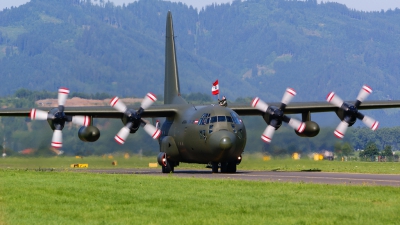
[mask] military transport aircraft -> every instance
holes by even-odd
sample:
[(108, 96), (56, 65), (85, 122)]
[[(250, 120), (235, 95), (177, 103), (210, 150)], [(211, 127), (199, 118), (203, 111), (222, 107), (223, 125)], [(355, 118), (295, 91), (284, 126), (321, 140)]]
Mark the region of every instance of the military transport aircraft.
[[(166, 26), (164, 105), (152, 105), (156, 100), (156, 96), (151, 93), (147, 94), (138, 110), (128, 108), (118, 97), (114, 97), (110, 103), (112, 107), (64, 107), (69, 92), (68, 88), (60, 88), (58, 96), (58, 107), (54, 108), (26, 109), (0, 109), (0, 116), (10, 116), (29, 117), (33, 120), (47, 120), (50, 126), (54, 131), (52, 141), (52, 147), (62, 147), (62, 130), (66, 122), (72, 122), (82, 126), (77, 134), (82, 141), (95, 142), (100, 136), (100, 130), (93, 125), (93, 118), (112, 118), (121, 119), (124, 125), (115, 137), (116, 143), (123, 144), (130, 133), (135, 133), (141, 126), (150, 135), (159, 142), (160, 152), (157, 159), (162, 168), (163, 173), (173, 172), (180, 162), (206, 164), (211, 164), (213, 174), (219, 170), (223, 173), (235, 173), (238, 165), (241, 161), (247, 138), (245, 126), (240, 116), (262, 116), (268, 125), (261, 137), (264, 142), (271, 142), (274, 133), (284, 122), (291, 126), (300, 137), (313, 137), (317, 135), (320, 129), (317, 123), (311, 120), (311, 113), (326, 112), (331, 111), (335, 112), (341, 121), (335, 132), (336, 137), (343, 138), (347, 128), (355, 123), (357, 118), (361, 120), (374, 131), (378, 126), (378, 122), (360, 113), (357, 109), (369, 109), (392, 108), (400, 107), (400, 101), (377, 101), (363, 102), (372, 91), (371, 87), (363, 86), (355, 102), (345, 102), (332, 92), (327, 97), (327, 102), (298, 102), (288, 105), (297, 92), (290, 88), (285, 91), (281, 102), (268, 104), (257, 97), (252, 101), (251, 105), (230, 104), (226, 107), (218, 105), (190, 105), (181, 97), (176, 54), (172, 16), (171, 12), (168, 12)], [(142, 118), (162, 118), (166, 118), (159, 128), (158, 123), (156, 127)], [(291, 118), (284, 114), (302, 114), (302, 121)]]

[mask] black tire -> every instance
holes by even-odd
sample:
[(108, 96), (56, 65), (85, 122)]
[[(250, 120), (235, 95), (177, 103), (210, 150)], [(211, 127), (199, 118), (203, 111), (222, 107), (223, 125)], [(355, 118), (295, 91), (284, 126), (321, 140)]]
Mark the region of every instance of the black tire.
[(173, 174), (174, 170), (174, 164), (175, 166), (174, 162), (168, 160), (167, 163), (167, 165), (166, 166), (162, 166), (162, 173), (170, 173), (172, 172)]
[(221, 173), (228, 173), (228, 163), (226, 162), (221, 162)]
[(219, 165), (218, 167), (218, 162), (212, 162), (212, 173), (218, 173)]
[(230, 162), (230, 164), (229, 162), (227, 166), (228, 168), (228, 173), (236, 173), (237, 169), (237, 166), (235, 162)]

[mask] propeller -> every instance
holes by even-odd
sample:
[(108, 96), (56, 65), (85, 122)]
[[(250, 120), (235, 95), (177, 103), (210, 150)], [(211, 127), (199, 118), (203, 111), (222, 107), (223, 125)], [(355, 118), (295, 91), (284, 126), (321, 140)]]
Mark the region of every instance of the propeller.
[(65, 122), (71, 122), (78, 125), (85, 126), (90, 126), (90, 116), (71, 116), (65, 115), (64, 110), (64, 106), (67, 99), (70, 90), (64, 87), (60, 87), (58, 91), (58, 107), (52, 109), (48, 112), (38, 109), (32, 108), (30, 112), (30, 120), (47, 120), (53, 125), (51, 125), (54, 129), (51, 146), (55, 148), (62, 148), (62, 129), (64, 128)]
[(379, 122), (370, 117), (364, 115), (358, 111), (358, 108), (361, 104), (372, 92), (372, 88), (366, 85), (364, 85), (361, 89), (357, 97), (357, 99), (354, 105), (350, 103), (344, 101), (333, 92), (328, 94), (326, 100), (330, 103), (334, 105), (343, 110), (343, 117), (338, 116), (343, 119), (338, 126), (334, 132), (334, 135), (338, 138), (342, 139), (346, 132), (348, 127), (353, 125), (355, 123), (356, 119), (360, 119), (367, 126), (373, 131), (377, 129), (379, 125)]
[(151, 93), (147, 93), (142, 102), (139, 110), (129, 109), (127, 107), (117, 96), (110, 100), (110, 105), (118, 111), (124, 114), (126, 121), (125, 125), (117, 134), (114, 138), (116, 142), (120, 144), (124, 144), (130, 132), (131, 133), (135, 133), (141, 125), (145, 131), (154, 139), (157, 139), (161, 135), (161, 131), (150, 123), (142, 119), (141, 118), (143, 112), (147, 109), (157, 100), (155, 95)]
[(252, 102), (252, 107), (253, 107), (261, 111), (269, 114), (270, 118), (269, 124), (262, 134), (261, 139), (265, 142), (270, 143), (274, 134), (275, 130), (276, 130), (282, 125), (282, 121), (286, 123), (297, 131), (297, 132), (302, 133), (305, 129), (305, 123), (302, 122), (284, 115), (284, 111), (286, 107), (291, 101), (296, 94), (295, 90), (291, 88), (287, 88), (284, 94), (279, 108), (275, 106), (270, 106), (258, 97), (254, 98)]

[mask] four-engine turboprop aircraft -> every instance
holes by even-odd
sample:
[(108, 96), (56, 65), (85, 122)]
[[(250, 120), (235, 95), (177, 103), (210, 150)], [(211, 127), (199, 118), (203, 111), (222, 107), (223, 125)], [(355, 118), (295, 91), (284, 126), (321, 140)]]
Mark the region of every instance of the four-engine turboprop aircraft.
[[(100, 136), (100, 130), (93, 125), (93, 118), (112, 118), (121, 119), (124, 125), (115, 137), (116, 143), (123, 144), (130, 133), (135, 133), (141, 125), (146, 132), (159, 142), (160, 150), (158, 157), (158, 162), (162, 167), (162, 173), (173, 172), (175, 167), (181, 162), (206, 164), (210, 163), (212, 167), (212, 172), (217, 173), (220, 167), (222, 172), (236, 173), (236, 166), (240, 163), (247, 139), (245, 126), (240, 116), (262, 116), (267, 123), (267, 127), (261, 137), (264, 142), (271, 142), (274, 133), (284, 122), (291, 126), (300, 137), (313, 137), (317, 135), (320, 129), (317, 123), (311, 120), (311, 113), (334, 111), (342, 121), (335, 132), (336, 137), (343, 138), (346, 129), (354, 124), (357, 118), (361, 120), (374, 131), (378, 127), (378, 122), (360, 113), (358, 109), (400, 108), (400, 101), (375, 101), (363, 102), (372, 91), (370, 87), (364, 86), (361, 90), (356, 102), (344, 102), (332, 92), (327, 97), (327, 102), (298, 102), (289, 104), (296, 93), (293, 89), (289, 88), (285, 91), (281, 102), (268, 104), (257, 97), (252, 101), (251, 105), (231, 104), (227, 107), (217, 105), (200, 105), (196, 106), (189, 104), (181, 97), (174, 37), (174, 33), (171, 13), (168, 12), (166, 25), (165, 76), (164, 105), (152, 105), (156, 100), (156, 96), (151, 93), (147, 94), (138, 110), (129, 108), (117, 97), (113, 98), (110, 103), (112, 107), (64, 107), (69, 90), (65, 88), (59, 88), (59, 106), (55, 108), (25, 109), (0, 109), (0, 116), (10, 116), (29, 117), (34, 120), (47, 120), (53, 130), (52, 147), (62, 148), (62, 132), (65, 122), (72, 122), (82, 126), (77, 134), (82, 141), (95, 142)], [(141, 118), (155, 118), (164, 117), (166, 121), (156, 127)], [(284, 113), (289, 114), (302, 114), (302, 122), (287, 116)]]

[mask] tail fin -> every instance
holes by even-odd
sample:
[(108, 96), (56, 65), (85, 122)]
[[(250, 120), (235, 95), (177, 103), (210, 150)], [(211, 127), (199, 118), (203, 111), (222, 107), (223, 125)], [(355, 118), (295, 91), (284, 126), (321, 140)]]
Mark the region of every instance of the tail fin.
[(180, 95), (180, 89), (178, 71), (176, 55), (175, 49), (175, 45), (173, 25), (172, 16), (170, 10), (167, 15), (166, 30), (165, 58), (165, 75), (164, 98), (164, 104), (188, 104)]

